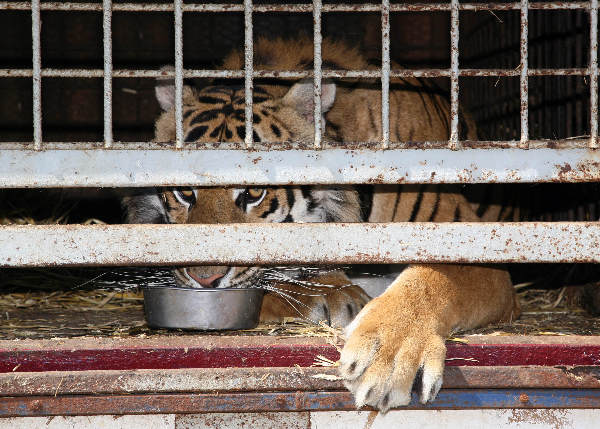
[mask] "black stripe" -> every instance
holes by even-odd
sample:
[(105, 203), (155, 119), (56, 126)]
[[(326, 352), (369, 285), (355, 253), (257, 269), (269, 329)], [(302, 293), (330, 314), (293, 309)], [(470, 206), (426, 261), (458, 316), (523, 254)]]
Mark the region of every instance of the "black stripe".
[(238, 136), (243, 141), (245, 138), (245, 126), (237, 126), (236, 129)]
[(303, 198), (308, 201), (307, 208), (307, 212), (311, 212), (317, 207), (317, 203), (313, 196), (311, 192), (311, 186), (305, 185), (304, 185), (300, 187), (300, 188)]
[(278, 209), (279, 205), (278, 199), (279, 198), (275, 197), (271, 200), (269, 209), (260, 215), (261, 218), (265, 218), (269, 215), (273, 213)]
[(256, 132), (257, 131), (253, 131), (253, 141), (256, 142), (260, 142), (262, 141), (259, 136)]
[(283, 219), (282, 223), (292, 223), (294, 221), (291, 215), (292, 214), (288, 214), (284, 220)]
[(195, 109), (188, 109), (190, 110), (186, 110), (183, 115), (183, 119), (187, 119), (191, 114), (195, 112)]
[(300, 188), (302, 195), (305, 199), (309, 199), (311, 196), (311, 186), (309, 185), (301, 185)]
[(225, 137), (227, 140), (231, 140), (233, 136), (233, 134), (231, 130), (226, 126), (225, 127)]
[(277, 138), (279, 138), (281, 136), (281, 132), (279, 128), (276, 125), (272, 124), (271, 125), (271, 129)]
[(242, 109), (238, 109), (234, 111), (234, 117), (240, 121), (243, 122), (245, 121), (245, 111)]
[(441, 195), (440, 191), (439, 190), (437, 185), (436, 187), (436, 199), (434, 205), (433, 210), (428, 220), (430, 222), (434, 221), (435, 218), (437, 214), (439, 206)]
[(223, 128), (224, 128), (224, 123), (222, 123), (222, 124), (218, 126), (211, 132), (209, 136), (212, 138), (216, 138), (221, 135), (219, 134), (221, 133)]
[(206, 122), (214, 119), (218, 117), (218, 115), (222, 113), (222, 109), (212, 109), (203, 112), (199, 114), (191, 120), (190, 125), (195, 125), (193, 124), (199, 123)]
[(185, 142), (193, 142), (203, 137), (208, 129), (208, 127), (204, 125), (195, 128), (190, 131), (187, 135), (185, 139)]
[(202, 96), (198, 97), (198, 99), (200, 102), (208, 104), (219, 104), (224, 103), (227, 101), (220, 98), (208, 96)]
[(413, 222), (415, 221), (421, 205), (423, 197), (423, 185), (419, 185), (419, 192), (413, 207), (409, 221), (409, 222)]
[(291, 211), (295, 203), (295, 198), (293, 190), (291, 188), (287, 188), (286, 191), (287, 201), (290, 212)]
[(460, 207), (458, 204), (455, 209), (453, 222), (457, 222), (460, 221)]

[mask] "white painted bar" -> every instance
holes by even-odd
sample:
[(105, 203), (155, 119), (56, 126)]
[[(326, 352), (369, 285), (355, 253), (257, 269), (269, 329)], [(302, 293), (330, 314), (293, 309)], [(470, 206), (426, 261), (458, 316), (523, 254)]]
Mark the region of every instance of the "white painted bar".
[(528, 105), (528, 24), (529, 0), (521, 0), (520, 21), (521, 28), (520, 41), (520, 114), (521, 132), (520, 147), (524, 148), (528, 148), (529, 142), (529, 127), (528, 116), (529, 112)]
[(244, 44), (245, 60), (244, 70), (245, 90), (245, 142), (246, 148), (251, 148), (253, 144), (253, 47), (254, 49), (253, 40), (253, 4), (252, 0), (244, 0), (244, 18), (245, 40)]
[(182, 148), (184, 141), (183, 118), (183, 12), (182, 8), (183, 4), (183, 0), (174, 0), (174, 9), (175, 43), (174, 47), (175, 57), (175, 114), (176, 136), (176, 148)]
[(35, 149), (39, 150), (42, 146), (42, 104), (41, 100), (42, 94), (41, 86), (42, 82), (41, 67), (41, 28), (40, 5), (40, 0), (33, 0), (31, 3), (32, 25), (32, 53), (33, 103), (33, 140)]
[(379, 224), (359, 223), (343, 224), (323, 223), (301, 224), (236, 224), (116, 225), (16, 225), (0, 226), (0, 267), (102, 265), (120, 266), (205, 264), (212, 265), (237, 265), (385, 263), (436, 262), (490, 263), (513, 262), (600, 262), (600, 222), (571, 223), (567, 222), (533, 223), (387, 223)]
[(451, 62), (450, 71), (450, 129), (449, 148), (455, 150), (460, 148), (459, 139), (459, 52), (459, 0), (450, 0), (450, 41), (451, 45), (450, 58)]
[(35, 187), (106, 187), (255, 185), (393, 183), (407, 183), (567, 182), (600, 181), (600, 152), (582, 149), (466, 149), (458, 151), (443, 149), (348, 150), (342, 149), (266, 151), (216, 150), (127, 150), (113, 149), (24, 151), (20, 150), (0, 150), (0, 188)]
[(313, 114), (314, 120), (314, 149), (321, 149), (322, 129), (322, 106), (321, 102), (322, 92), (322, 44), (321, 21), (321, 10), (322, 4), (321, 0), (313, 0), (313, 42), (314, 46), (313, 59), (313, 105), (314, 110)]
[(104, 107), (104, 148), (110, 148), (113, 142), (112, 117), (112, 75), (113, 71), (112, 50), (112, 0), (103, 0), (103, 44), (104, 68), (103, 85)]

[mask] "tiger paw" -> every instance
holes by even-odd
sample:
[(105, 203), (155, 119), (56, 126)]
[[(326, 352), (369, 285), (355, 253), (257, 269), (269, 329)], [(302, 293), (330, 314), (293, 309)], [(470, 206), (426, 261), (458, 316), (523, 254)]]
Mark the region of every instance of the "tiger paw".
[(370, 302), (346, 329), (346, 343), (341, 353), (340, 364), (340, 374), (346, 386), (354, 395), (357, 408), (370, 405), (384, 412), (393, 407), (406, 405), (410, 402), (412, 386), (418, 372), (422, 371), (422, 388), (420, 394), (421, 403), (425, 403), (434, 399), (442, 385), (446, 349), (443, 338), (435, 330), (436, 322), (415, 314), (412, 308), (399, 309), (397, 303), (389, 303), (390, 298), (384, 295)]
[(324, 321), (331, 326), (342, 327), (347, 326), (371, 298), (360, 287), (352, 285), (343, 285), (331, 287), (325, 287), (311, 286), (311, 290), (307, 290), (306, 287), (289, 284), (276, 286), (277, 292), (270, 292), (265, 296), (261, 310), (260, 322), (280, 322), (287, 318), (294, 318), (305, 319), (316, 323)]

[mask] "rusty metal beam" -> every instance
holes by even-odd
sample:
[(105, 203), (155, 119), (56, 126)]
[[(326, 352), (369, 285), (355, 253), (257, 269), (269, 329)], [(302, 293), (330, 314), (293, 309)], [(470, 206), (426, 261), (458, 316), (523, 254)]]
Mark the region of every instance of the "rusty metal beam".
[[(310, 392), (294, 391), (296, 392), (244, 393), (158, 394), (136, 395), (80, 395), (12, 397), (0, 398), (0, 417), (69, 415), (130, 414), (153, 414), (215, 412), (315, 411), (354, 410), (354, 399), (348, 391)], [(600, 389), (442, 389), (434, 402), (424, 405), (419, 402), (418, 397), (414, 393), (411, 403), (402, 409), (446, 409), (519, 408), (600, 408)]]
[(600, 222), (532, 222), (528, 223), (386, 223), (376, 224), (362, 223), (340, 224), (324, 223), (302, 224), (222, 224), (217, 226), (200, 224), (156, 225), (35, 225), (19, 226), (9, 225), (0, 227), (0, 267), (35, 266), (116, 266), (214, 264), (233, 265), (316, 264), (446, 262), (476, 263), (501, 262), (600, 262)]
[[(249, 392), (344, 390), (342, 380), (336, 380), (337, 368), (314, 367), (310, 368), (296, 368), (269, 367), (265, 368), (201, 368), (134, 370), (57, 371), (47, 372), (13, 372), (0, 374), (0, 396), (36, 396), (108, 394), (182, 393)], [(549, 388), (558, 389), (570, 388), (591, 389), (600, 389), (600, 366), (566, 366), (554, 367), (532, 366), (484, 366), (480, 367), (458, 366), (445, 367), (444, 384), (445, 389)]]

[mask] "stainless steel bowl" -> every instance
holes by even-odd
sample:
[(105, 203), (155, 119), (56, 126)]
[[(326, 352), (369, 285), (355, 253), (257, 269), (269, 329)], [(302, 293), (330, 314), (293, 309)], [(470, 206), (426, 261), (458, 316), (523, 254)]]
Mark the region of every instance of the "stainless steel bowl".
[(207, 330), (229, 330), (254, 328), (258, 323), (264, 290), (258, 289), (236, 289), (232, 288), (214, 289), (198, 289), (174, 287), (152, 287), (143, 289), (146, 319), (149, 326), (157, 328), (173, 328)]

